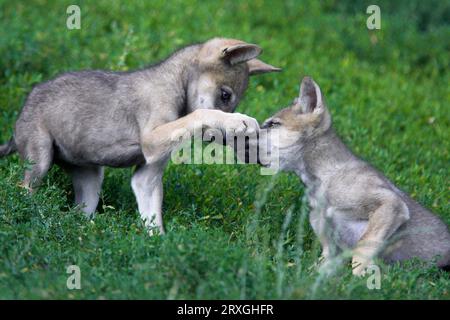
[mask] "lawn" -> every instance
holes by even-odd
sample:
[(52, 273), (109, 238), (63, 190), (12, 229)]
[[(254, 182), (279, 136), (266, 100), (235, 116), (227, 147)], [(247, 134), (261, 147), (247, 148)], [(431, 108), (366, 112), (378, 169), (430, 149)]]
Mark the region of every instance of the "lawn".
[[(19, 2), (0, 0), (0, 141), (5, 143), (13, 133), (14, 122), (28, 93), (34, 85), (65, 71), (87, 69), (131, 70), (157, 62), (179, 47), (216, 36), (231, 37), (259, 44), (264, 50), (262, 59), (283, 69), (282, 73), (253, 77), (238, 110), (262, 121), (296, 97), (300, 77), (310, 74), (322, 88), (339, 134), (354, 152), (380, 169), (395, 183), (450, 224), (449, 150), (450, 6), (449, 1), (375, 1), (381, 7), (381, 30), (368, 30), (366, 9), (373, 1), (205, 1), (75, 1), (81, 9), (81, 30), (67, 30), (66, 25), (68, 2), (27, 1)], [(69, 179), (59, 168), (54, 167), (37, 193), (31, 196), (19, 187), (24, 165), (14, 156), (0, 160), (0, 298), (115, 299), (129, 298), (158, 299), (265, 299), (450, 299), (450, 275), (414, 261), (402, 266), (381, 266), (381, 289), (368, 290), (367, 279), (353, 278), (348, 264), (327, 278), (314, 265), (320, 254), (320, 246), (309, 225), (303, 187), (296, 175), (261, 176), (256, 165), (169, 165), (164, 176), (164, 212), (167, 235), (149, 238), (140, 219), (130, 185), (131, 169), (107, 169), (98, 216), (90, 222), (73, 205), (73, 193)], [(66, 267), (77, 264), (81, 271), (81, 290), (68, 290)]]

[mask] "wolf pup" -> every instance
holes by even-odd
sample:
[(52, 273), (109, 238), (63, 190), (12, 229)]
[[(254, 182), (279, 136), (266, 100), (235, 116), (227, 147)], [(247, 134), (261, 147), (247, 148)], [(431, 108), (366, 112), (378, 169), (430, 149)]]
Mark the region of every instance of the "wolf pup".
[[(22, 159), (31, 162), (31, 167), (25, 171), (23, 186), (31, 190), (38, 185), (53, 163), (59, 164), (71, 174), (75, 193), (75, 201), (89, 217), (94, 213), (98, 203), (103, 177), (103, 166), (118, 167), (138, 166), (132, 178), (132, 188), (136, 197), (140, 214), (148, 227), (155, 227), (163, 234), (162, 213), (162, 175), (167, 160), (149, 163), (145, 160), (153, 155), (146, 144), (158, 145), (168, 141), (173, 130), (200, 123), (204, 126), (221, 130), (232, 131), (259, 130), (258, 123), (253, 119), (241, 114), (231, 114), (235, 109), (248, 85), (249, 75), (253, 75), (280, 70), (255, 58), (261, 54), (261, 47), (232, 39), (214, 38), (204, 43), (188, 46), (176, 52), (164, 61), (144, 69), (131, 72), (85, 71), (64, 73), (54, 79), (38, 85), (31, 91), (16, 123), (13, 137), (7, 144), (0, 146), (0, 157), (18, 151)], [(157, 134), (152, 133), (158, 127)]]
[[(280, 111), (264, 122), (261, 127), (278, 133), (278, 140), (274, 139), (271, 144), (278, 148), (279, 163), (280, 169), (295, 172), (305, 184), (311, 209), (310, 222), (322, 245), (322, 260), (326, 262), (343, 250), (352, 249), (352, 266), (354, 275), (364, 275), (367, 266), (373, 263), (373, 259), (378, 256), (388, 263), (414, 258), (437, 262), (438, 267), (448, 268), (450, 264), (450, 234), (446, 224), (435, 215), (423, 207), (389, 181), (384, 175), (356, 156), (347, 148), (333, 130), (331, 117), (321, 93), (319, 86), (309, 77), (305, 77), (302, 82), (299, 95), (290, 106)], [(267, 165), (271, 160), (270, 156), (260, 161)]]

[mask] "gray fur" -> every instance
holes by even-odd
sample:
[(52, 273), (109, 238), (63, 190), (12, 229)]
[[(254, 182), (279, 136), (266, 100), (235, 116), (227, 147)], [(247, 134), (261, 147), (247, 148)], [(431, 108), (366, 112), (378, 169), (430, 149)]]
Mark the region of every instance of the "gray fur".
[[(93, 213), (97, 204), (103, 176), (102, 166), (119, 167), (139, 166), (136, 187), (149, 188), (141, 183), (152, 181), (151, 177), (142, 177), (143, 173), (154, 174), (154, 170), (144, 170), (146, 160), (142, 150), (144, 138), (157, 127), (184, 117), (198, 109), (216, 109), (233, 113), (247, 87), (249, 75), (280, 70), (255, 58), (262, 52), (258, 46), (237, 40), (216, 38), (204, 43), (188, 46), (172, 54), (168, 59), (148, 68), (130, 72), (90, 71), (69, 72), (36, 86), (29, 95), (15, 126), (14, 138), (6, 145), (0, 146), (0, 157), (14, 152), (16, 146), (21, 158), (32, 163), (31, 170), (26, 170), (23, 185), (30, 189), (36, 186), (54, 162), (68, 168), (73, 177), (76, 201), (89, 216)], [(221, 95), (224, 88), (232, 94), (229, 101), (222, 100)], [(151, 193), (133, 188), (137, 196)], [(162, 196), (162, 191), (158, 183), (157, 194)], [(141, 203), (151, 200), (140, 198)], [(139, 207), (149, 207), (142, 203)]]
[(311, 210), (310, 221), (323, 246), (323, 257), (325, 261), (343, 250), (353, 249), (354, 273), (358, 275), (364, 274), (366, 268), (377, 254), (389, 263), (414, 258), (430, 261), (436, 258), (438, 267), (448, 267), (450, 263), (450, 233), (445, 223), (435, 215), (423, 207), (404, 192), (399, 189), (380, 172), (353, 154), (343, 143), (335, 132), (331, 124), (331, 117), (318, 86), (312, 79), (305, 77), (302, 83), (299, 96), (290, 107), (282, 110), (266, 121), (262, 127), (279, 131), (279, 141), (273, 141), (279, 148), (280, 168), (287, 171), (294, 171), (301, 179), (306, 186)]

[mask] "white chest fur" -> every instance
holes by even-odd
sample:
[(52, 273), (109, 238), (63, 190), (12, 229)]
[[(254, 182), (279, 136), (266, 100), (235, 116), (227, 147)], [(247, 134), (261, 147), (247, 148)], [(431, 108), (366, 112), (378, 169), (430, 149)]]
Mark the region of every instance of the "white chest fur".
[(342, 249), (354, 248), (363, 235), (367, 228), (368, 220), (363, 220), (359, 219), (352, 214), (351, 210), (347, 210), (331, 206), (325, 195), (326, 193), (327, 184), (323, 181), (313, 179), (307, 172), (303, 163), (299, 162), (297, 165), (297, 173), (307, 187), (308, 200), (311, 208), (311, 215), (310, 219), (313, 229), (319, 237), (325, 235), (329, 241), (333, 243)]
[(348, 212), (338, 210), (330, 206), (327, 210), (327, 214), (330, 218), (335, 232), (334, 232), (338, 246), (342, 248), (354, 248), (366, 230), (368, 224), (368, 220), (362, 220), (356, 219), (347, 213)]
[(353, 217), (346, 211), (327, 206), (326, 202), (316, 198), (317, 197), (309, 197), (310, 203), (313, 210), (311, 212), (311, 219), (312, 226), (317, 235), (318, 234), (325, 235), (328, 241), (329, 242), (344, 250), (354, 248), (366, 230), (368, 224), (368, 220), (360, 220)]

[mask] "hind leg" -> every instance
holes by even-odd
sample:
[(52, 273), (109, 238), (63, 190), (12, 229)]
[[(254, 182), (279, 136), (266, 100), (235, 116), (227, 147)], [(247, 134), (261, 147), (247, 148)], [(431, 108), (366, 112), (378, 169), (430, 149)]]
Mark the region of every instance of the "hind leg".
[(89, 219), (92, 217), (97, 207), (99, 200), (100, 193), (104, 175), (104, 171), (103, 167), (72, 167), (70, 171), (72, 178), (74, 188), (75, 196), (75, 203), (79, 206)]
[(50, 137), (42, 135), (34, 137), (33, 141), (29, 142), (21, 154), (22, 158), (30, 163), (30, 167), (25, 169), (24, 178), (22, 186), (30, 191), (39, 186), (43, 178), (47, 173), (51, 166), (53, 162), (53, 145), (52, 141)]

